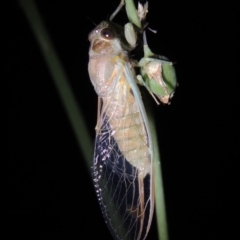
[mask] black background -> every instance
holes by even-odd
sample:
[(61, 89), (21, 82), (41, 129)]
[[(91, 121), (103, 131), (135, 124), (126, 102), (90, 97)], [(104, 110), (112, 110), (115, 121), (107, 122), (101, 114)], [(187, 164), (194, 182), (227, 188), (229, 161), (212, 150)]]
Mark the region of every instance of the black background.
[[(237, 117), (239, 70), (237, 60), (239, 48), (237, 16), (237, 2), (203, 1), (185, 1), (181, 2), (150, 0), (148, 19), (152, 28), (159, 32), (155, 35), (148, 31), (149, 44), (153, 51), (166, 56), (176, 63), (179, 86), (170, 106), (158, 106), (152, 101), (157, 124), (162, 160), (170, 239), (203, 239), (208, 240), (221, 238), (230, 239), (234, 230), (235, 192), (239, 191), (234, 186), (234, 168), (236, 164), (239, 136), (239, 127)], [(6, 110), (0, 118), (8, 120), (3, 130), (7, 130), (3, 147), (7, 154), (3, 158), (9, 165), (6, 181), (9, 192), (8, 214), (10, 219), (7, 239), (66, 239), (70, 240), (81, 239), (112, 239), (103, 220), (95, 195), (91, 180), (59, 96), (37, 43), (18, 1), (11, 1), (8, 7), (8, 15), (5, 19), (7, 45), (2, 49), (7, 51), (7, 58), (3, 69), (7, 71), (6, 78), (1, 80), (8, 85), (4, 92), (6, 96), (3, 102)], [(76, 98), (84, 114), (92, 140), (94, 139), (97, 107), (97, 97), (90, 82), (87, 69), (89, 43), (87, 39), (89, 33), (94, 27), (93, 22), (97, 23), (108, 18), (118, 4), (119, 0), (91, 1), (78, 1), (74, 0), (66, 1), (38, 0), (36, 3), (61, 61), (68, 76)], [(157, 239), (154, 219), (148, 239)], [(121, 22), (122, 12), (116, 20)]]

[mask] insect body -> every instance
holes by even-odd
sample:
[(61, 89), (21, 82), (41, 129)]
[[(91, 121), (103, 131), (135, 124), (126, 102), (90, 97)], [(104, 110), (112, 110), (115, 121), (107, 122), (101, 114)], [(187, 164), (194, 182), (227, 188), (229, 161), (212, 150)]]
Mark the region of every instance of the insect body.
[(145, 111), (137, 85), (134, 70), (127, 54), (131, 47), (125, 40), (122, 29), (118, 25), (107, 22), (101, 22), (89, 35), (89, 39), (91, 43), (89, 54), (89, 64), (88, 68), (91, 81), (99, 98), (98, 105), (98, 118), (96, 128), (96, 134), (93, 167), (93, 174), (94, 184), (103, 215), (110, 231), (115, 239), (141, 240), (145, 239), (150, 227), (152, 219), (154, 203), (152, 164), (153, 153), (151, 136)]

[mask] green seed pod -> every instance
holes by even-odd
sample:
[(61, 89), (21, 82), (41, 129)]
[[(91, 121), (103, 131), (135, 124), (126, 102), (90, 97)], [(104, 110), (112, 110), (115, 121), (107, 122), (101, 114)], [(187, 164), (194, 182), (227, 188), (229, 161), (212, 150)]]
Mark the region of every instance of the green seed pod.
[(141, 68), (141, 75), (147, 88), (154, 94), (157, 96), (162, 103), (169, 104), (172, 97), (175, 91), (177, 84), (176, 76), (174, 68), (172, 62), (168, 61), (165, 57), (153, 58), (145, 58), (145, 57), (140, 60), (139, 65)]

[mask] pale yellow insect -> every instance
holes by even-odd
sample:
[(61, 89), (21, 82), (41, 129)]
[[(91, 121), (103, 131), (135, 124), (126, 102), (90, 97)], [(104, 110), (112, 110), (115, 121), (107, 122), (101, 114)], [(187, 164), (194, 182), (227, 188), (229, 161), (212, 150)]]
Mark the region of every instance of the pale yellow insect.
[(138, 87), (136, 83), (136, 76), (130, 59), (128, 53), (131, 49), (123, 34), (123, 29), (117, 25), (111, 22), (101, 22), (89, 35), (89, 40), (91, 44), (89, 52), (89, 63), (88, 68), (91, 81), (98, 96), (98, 116), (96, 128), (96, 135), (93, 166), (93, 179), (97, 195), (104, 218), (110, 231), (115, 239), (141, 240), (145, 239), (149, 230), (152, 220), (154, 205), (153, 170), (152, 164), (153, 154), (152, 140), (147, 117)]

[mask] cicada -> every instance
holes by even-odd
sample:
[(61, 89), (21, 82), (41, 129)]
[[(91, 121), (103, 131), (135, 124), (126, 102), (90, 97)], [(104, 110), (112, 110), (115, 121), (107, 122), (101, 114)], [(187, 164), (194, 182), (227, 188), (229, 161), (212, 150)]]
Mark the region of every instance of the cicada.
[(109, 229), (114, 239), (135, 240), (141, 240), (145, 239), (150, 228), (153, 214), (154, 205), (153, 170), (153, 148), (151, 134), (146, 113), (138, 86), (133, 64), (128, 54), (132, 47), (125, 38), (123, 29), (118, 25), (112, 22), (107, 22), (103, 21), (89, 35), (90, 44), (88, 69), (90, 78), (98, 97), (98, 113), (96, 129), (96, 136), (94, 149), (93, 172), (93, 177), (94, 185), (103, 215)]

